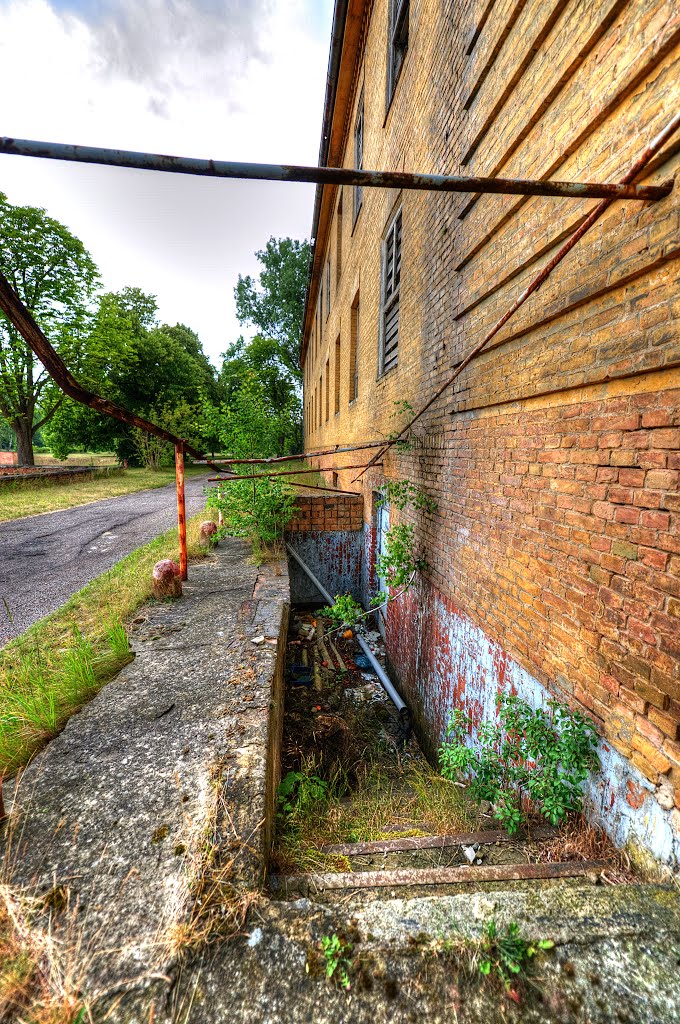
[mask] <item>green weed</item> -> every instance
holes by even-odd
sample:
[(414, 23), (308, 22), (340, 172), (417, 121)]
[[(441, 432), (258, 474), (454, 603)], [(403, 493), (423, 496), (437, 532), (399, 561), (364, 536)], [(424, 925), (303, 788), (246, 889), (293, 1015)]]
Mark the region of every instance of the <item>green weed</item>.
[(343, 941), (336, 933), (329, 936), (324, 936), (321, 940), (321, 948), (325, 963), (325, 974), (327, 979), (336, 981), (343, 989), (348, 990), (350, 986), (349, 972), (352, 967), (352, 961), (350, 956), (353, 946), (348, 942)]
[(506, 992), (512, 988), (515, 981), (520, 979), (527, 967), (529, 960), (540, 950), (552, 949), (555, 943), (551, 940), (541, 940), (533, 945), (522, 937), (517, 922), (510, 923), (501, 935), (494, 919), (490, 919), (484, 927), (480, 948), (479, 972), (486, 976), (494, 974), (503, 982)]
[(513, 834), (525, 820), (521, 802), (523, 793), (528, 795), (551, 824), (556, 825), (571, 813), (580, 812), (582, 803), (582, 786), (589, 773), (600, 767), (596, 753), (597, 735), (591, 722), (584, 716), (553, 700), (549, 701), (549, 711), (533, 709), (519, 697), (506, 694), (498, 699), (498, 722), (483, 722), (477, 729), (478, 743), (474, 748), (467, 745), (466, 740), (473, 727), (472, 719), (459, 710), (455, 710), (449, 721), (445, 740), (438, 752), (443, 777), (454, 780), (459, 773), (472, 775), (469, 789), (474, 799), (490, 801), (495, 807), (495, 817)]

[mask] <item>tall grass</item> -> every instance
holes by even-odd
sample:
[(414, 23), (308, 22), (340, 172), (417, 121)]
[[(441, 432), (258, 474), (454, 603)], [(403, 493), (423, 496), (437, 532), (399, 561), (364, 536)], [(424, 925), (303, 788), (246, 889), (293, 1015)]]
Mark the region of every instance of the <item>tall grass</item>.
[[(0, 651), (0, 778), (9, 776), (30, 760), (31, 756), (62, 729), (70, 716), (87, 702), (133, 657), (124, 624), (153, 593), (152, 566), (162, 558), (178, 558), (177, 531), (172, 529), (129, 555), (77, 593), (59, 610), (34, 625)], [(203, 511), (188, 523), (188, 550), (191, 558), (202, 554), (198, 542), (200, 523), (207, 516)]]

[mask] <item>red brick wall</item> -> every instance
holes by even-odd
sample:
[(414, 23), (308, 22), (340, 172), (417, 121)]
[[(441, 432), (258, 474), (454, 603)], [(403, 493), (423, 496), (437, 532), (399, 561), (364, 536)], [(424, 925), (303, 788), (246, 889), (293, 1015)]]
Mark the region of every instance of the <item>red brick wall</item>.
[(339, 496), (297, 496), (296, 501), (298, 512), (287, 528), (287, 532), (307, 532), (361, 530), (363, 525), (363, 497)]

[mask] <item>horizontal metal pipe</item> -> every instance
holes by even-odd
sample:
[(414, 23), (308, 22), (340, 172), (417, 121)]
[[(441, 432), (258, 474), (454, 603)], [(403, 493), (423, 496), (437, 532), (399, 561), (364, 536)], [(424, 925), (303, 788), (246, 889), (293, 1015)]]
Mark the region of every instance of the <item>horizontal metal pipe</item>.
[(534, 195), (581, 199), (594, 198), (609, 198), (654, 201), (664, 198), (673, 188), (672, 180), (651, 187), (612, 183), (572, 182), (426, 174), (386, 171), (358, 170), (345, 168), (249, 163), (195, 158), (3, 137), (0, 141), (0, 153), (129, 168), (232, 179), (269, 180), (287, 182), (306, 182), (324, 185), (356, 185), (364, 187), (393, 188), (462, 193), (475, 192), (520, 195)]
[[(356, 638), (362, 650), (370, 662), (384, 689), (400, 713), (408, 715), (407, 706), (397, 691), (383, 668), (377, 660), (367, 643), (357, 630), (355, 632)], [(330, 605), (334, 605), (334, 599), (290, 544), (286, 543), (286, 548), (289, 553), (319, 591), (326, 602)]]
[(292, 481), (288, 481), (289, 486), (318, 490), (337, 494), (357, 496), (362, 496), (362, 492), (352, 491), (348, 491), (338, 488), (302, 483)]
[[(321, 471), (317, 469), (303, 469), (299, 470), (287, 470), (272, 472), (266, 472), (257, 474), (237, 475), (211, 477), (207, 479), (211, 482), (227, 482), (239, 480), (252, 480), (265, 479), (276, 477), (309, 474), (317, 474)], [(367, 464), (363, 463), (346, 466), (324, 467), (324, 471), (331, 472), (338, 472), (349, 469), (358, 469), (362, 468)]]
[(300, 453), (293, 455), (265, 458), (221, 458), (212, 460), (211, 465), (260, 465), (275, 464), (309, 458), (340, 454), (355, 451), (373, 448), (380, 448), (395, 442), (383, 440), (362, 443), (341, 447), (337, 446), (323, 450)]

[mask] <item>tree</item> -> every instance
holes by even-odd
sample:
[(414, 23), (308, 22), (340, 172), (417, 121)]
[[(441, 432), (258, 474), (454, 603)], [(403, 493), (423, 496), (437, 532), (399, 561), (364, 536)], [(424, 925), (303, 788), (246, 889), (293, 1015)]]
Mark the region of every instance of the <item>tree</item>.
[[(83, 353), (88, 332), (90, 303), (99, 277), (97, 267), (81, 242), (68, 229), (39, 208), (12, 206), (0, 192), (0, 269), (59, 354), (73, 367)], [(0, 310), (0, 413), (10, 424), (16, 436), (19, 465), (34, 465), (33, 437), (40, 428), (49, 423), (64, 399), (16, 329)]]
[(282, 364), (301, 382), (299, 361), (302, 336), (305, 300), (311, 249), (309, 242), (288, 238), (276, 239), (272, 237), (256, 255), (263, 268), (259, 276), (259, 285), (249, 276), (239, 276), (235, 290), (236, 312), (240, 324), (253, 324), (265, 338), (273, 339), (277, 344), (277, 353)]
[[(182, 431), (177, 431), (189, 441), (201, 445), (200, 411), (203, 400), (211, 397), (216, 386), (214, 371), (204, 354), (197, 334), (182, 325), (170, 326), (156, 324), (157, 307), (155, 297), (135, 288), (127, 287), (116, 293), (107, 293), (101, 296), (88, 341), (86, 356), (81, 361), (78, 375), (87, 388), (108, 398), (127, 409), (172, 429), (179, 424), (174, 411), (181, 409)], [(139, 449), (133, 430), (124, 423), (99, 414), (88, 408), (66, 400), (50, 425), (48, 442), (54, 454), (62, 457), (74, 448), (86, 447), (92, 450), (114, 450), (120, 459), (138, 459)]]

